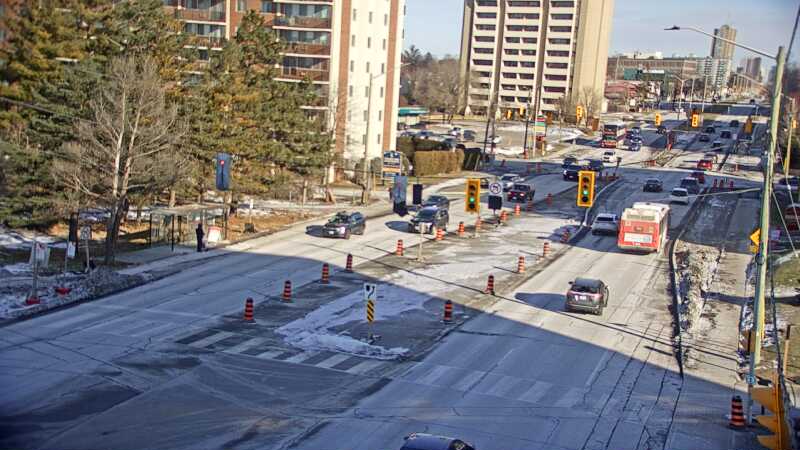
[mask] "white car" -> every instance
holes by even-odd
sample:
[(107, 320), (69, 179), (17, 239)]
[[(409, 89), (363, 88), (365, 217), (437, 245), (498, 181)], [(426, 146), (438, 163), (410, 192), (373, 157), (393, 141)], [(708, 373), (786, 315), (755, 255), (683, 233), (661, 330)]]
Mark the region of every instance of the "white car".
[(502, 137), (497, 135), (490, 135), (486, 140), (485, 138), (485, 143), (495, 144), (496, 145), (501, 143), (502, 141)]
[(454, 126), (449, 132), (450, 135), (456, 137), (460, 136), (463, 132), (463, 129), (460, 127)]
[(618, 233), (619, 225), (618, 217), (614, 214), (602, 213), (597, 215), (592, 225), (591, 230), (593, 235), (602, 234), (612, 234), (616, 235)]
[(683, 188), (673, 188), (670, 194), (669, 199), (670, 203), (681, 203), (685, 205), (689, 205), (689, 193), (687, 189)]
[(511, 173), (507, 173), (500, 177), (499, 181), (503, 188), (503, 191), (508, 191), (512, 188), (514, 184), (523, 180), (523, 178), (515, 174)]
[(605, 162), (611, 163), (616, 161), (616, 153), (613, 151), (607, 151), (603, 153), (602, 161)]

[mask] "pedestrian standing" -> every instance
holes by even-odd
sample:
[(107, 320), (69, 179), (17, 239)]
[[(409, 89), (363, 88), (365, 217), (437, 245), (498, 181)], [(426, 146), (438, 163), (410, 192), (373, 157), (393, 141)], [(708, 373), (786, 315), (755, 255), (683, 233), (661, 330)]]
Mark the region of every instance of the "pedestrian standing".
[(198, 223), (196, 230), (197, 244), (197, 252), (201, 252), (203, 251), (204, 243), (203, 245), (204, 232), (202, 227), (202, 223)]

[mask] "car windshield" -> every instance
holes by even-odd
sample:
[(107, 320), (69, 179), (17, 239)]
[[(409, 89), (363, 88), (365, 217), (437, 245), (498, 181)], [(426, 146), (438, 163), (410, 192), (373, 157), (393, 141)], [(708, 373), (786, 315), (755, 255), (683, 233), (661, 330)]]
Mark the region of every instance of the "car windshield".
[(570, 170), (577, 171), (583, 170), (583, 167), (578, 165), (568, 165), (566, 168), (566, 170)]
[(503, 175), (501, 179), (501, 180), (506, 181), (511, 181), (515, 179), (516, 177), (516, 175)]
[(347, 215), (337, 215), (330, 219), (329, 222), (331, 224), (346, 224), (349, 220), (349, 216)]
[(529, 185), (521, 184), (515, 184), (513, 187), (514, 190), (519, 191), (530, 191), (530, 189), (531, 189)]
[(659, 180), (655, 179), (649, 179), (645, 182), (648, 184), (659, 184), (660, 182)]
[(686, 178), (688, 179), (683, 179), (681, 182), (681, 186), (693, 186), (697, 184), (697, 180), (693, 178)]
[(673, 190), (671, 194), (674, 196), (679, 197), (684, 197), (688, 196), (688, 195), (687, 191), (683, 190)]
[(439, 196), (432, 196), (428, 198), (425, 203), (428, 204), (434, 204), (445, 201), (444, 200), (444, 198)]
[(596, 294), (598, 293), (598, 288), (595, 286), (588, 286), (577, 284), (573, 284), (571, 290), (571, 291), (579, 293), (583, 293)]
[(613, 222), (614, 220), (614, 218), (613, 217), (603, 216), (599, 216), (596, 218), (596, 222)]
[(428, 220), (432, 219), (434, 216), (436, 211), (432, 209), (423, 209), (418, 213), (416, 217), (417, 219)]

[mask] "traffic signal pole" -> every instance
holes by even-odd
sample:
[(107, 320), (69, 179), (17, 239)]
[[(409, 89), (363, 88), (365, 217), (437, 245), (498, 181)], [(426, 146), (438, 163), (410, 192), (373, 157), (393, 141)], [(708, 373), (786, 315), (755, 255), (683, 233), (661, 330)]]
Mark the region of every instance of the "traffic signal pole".
[(752, 410), (753, 398), (750, 392), (755, 382), (755, 370), (761, 358), (761, 348), (764, 330), (766, 277), (770, 223), (770, 204), (774, 169), (773, 164), (777, 142), (777, 138), (783, 75), (785, 63), (785, 51), (782, 46), (778, 48), (776, 75), (771, 109), (770, 126), (770, 141), (766, 159), (761, 201), (760, 222), (760, 236), (758, 253), (756, 255), (757, 272), (754, 301), (754, 332), (755, 346), (750, 356), (748, 380), (748, 423), (752, 422)]

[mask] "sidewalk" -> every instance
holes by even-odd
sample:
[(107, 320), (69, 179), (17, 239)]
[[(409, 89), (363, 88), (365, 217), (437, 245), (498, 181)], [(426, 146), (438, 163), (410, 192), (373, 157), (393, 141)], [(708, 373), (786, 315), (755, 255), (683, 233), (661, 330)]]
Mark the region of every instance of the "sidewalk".
[(752, 432), (731, 430), (728, 426), (732, 395), (740, 395), (745, 401), (747, 389), (746, 382), (738, 377), (739, 361), (738, 355), (739, 321), (741, 309), (752, 290), (744, 281), (747, 267), (752, 258), (748, 248), (747, 237), (757, 217), (753, 213), (756, 200), (741, 199), (738, 203), (729, 227), (723, 256), (720, 262), (716, 278), (710, 289), (698, 328), (693, 334), (697, 337), (693, 344), (695, 355), (693, 366), (685, 368), (685, 376), (666, 447), (672, 450), (719, 449), (760, 449)]

